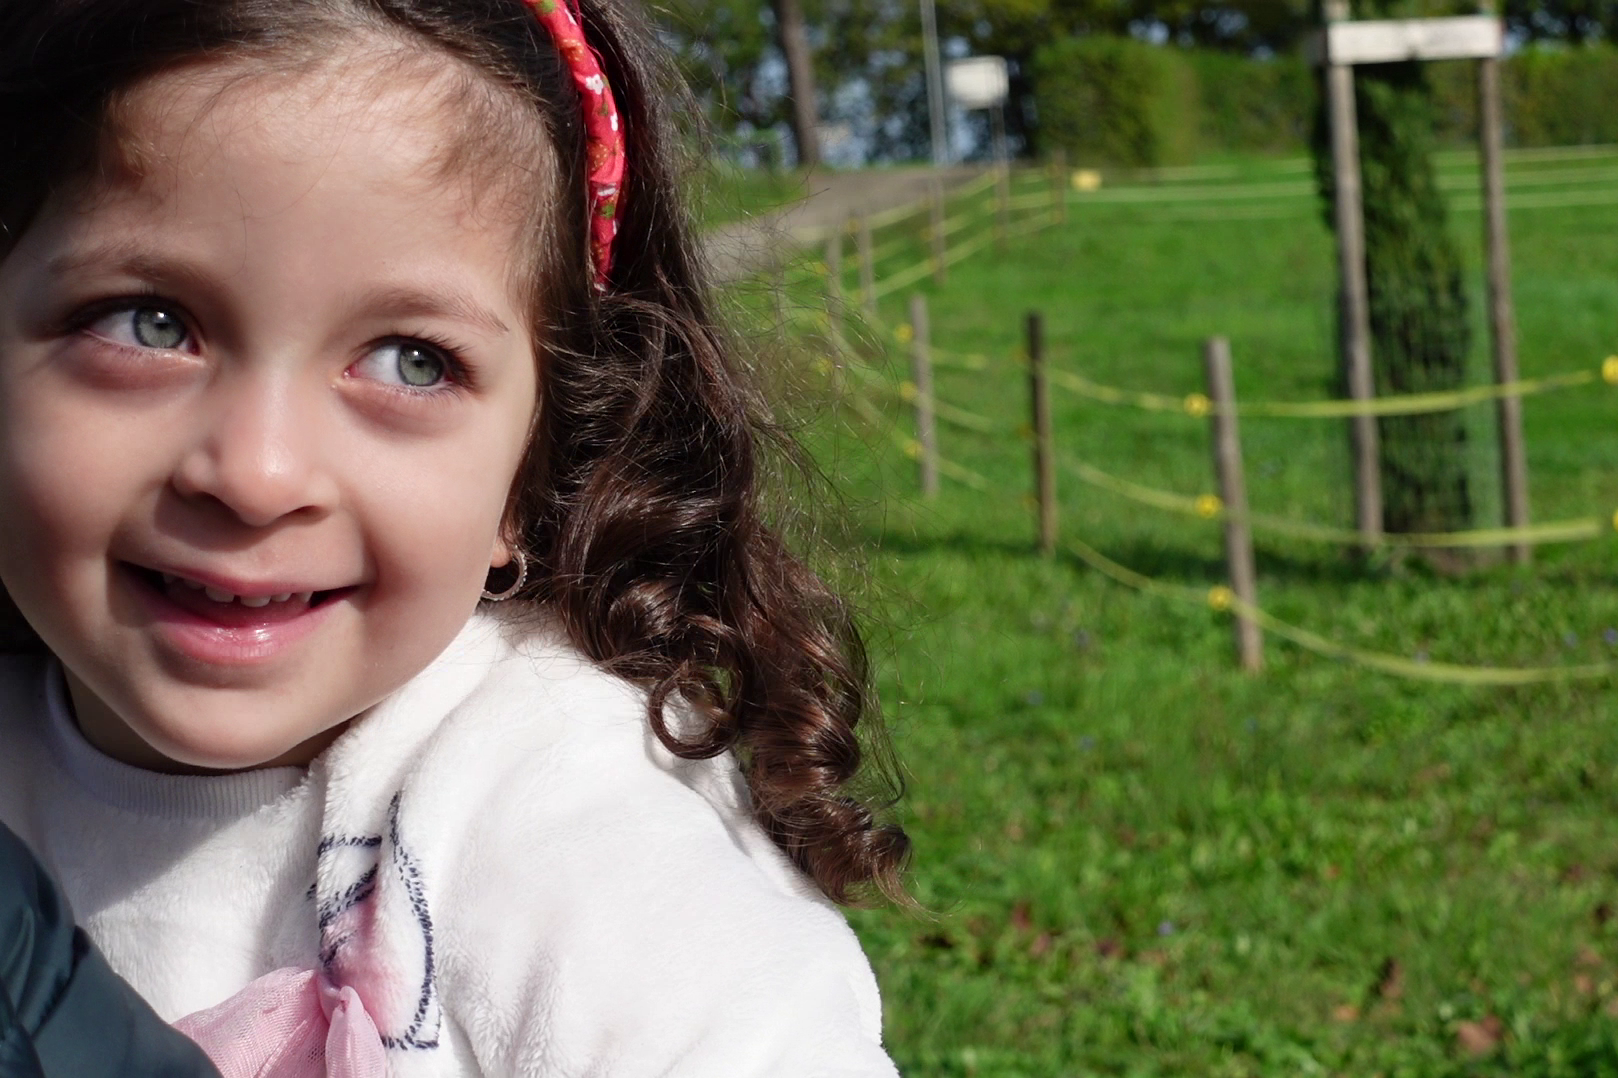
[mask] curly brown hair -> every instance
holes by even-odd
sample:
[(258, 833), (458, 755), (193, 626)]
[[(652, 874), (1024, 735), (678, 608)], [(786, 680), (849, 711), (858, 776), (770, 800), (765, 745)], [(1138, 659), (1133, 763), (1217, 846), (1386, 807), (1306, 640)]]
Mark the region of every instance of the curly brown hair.
[[(446, 149), (447, 164), (501, 178), (526, 200), (541, 401), (529, 450), (513, 485), (510, 528), (536, 569), (524, 594), (555, 612), (574, 644), (592, 659), (648, 688), (648, 721), (669, 752), (690, 759), (734, 752), (749, 783), (756, 819), (833, 901), (850, 902), (871, 887), (902, 901), (900, 874), (910, 846), (903, 829), (878, 819), (899, 786), (880, 746), (864, 646), (847, 605), (785, 544), (760, 507), (762, 453), (792, 448), (737, 365), (734, 347), (717, 319), (679, 193), (676, 146), (668, 116), (682, 96), (644, 20), (618, 0), (581, 0), (581, 20), (618, 99), (629, 161), (611, 280), (600, 294), (590, 286), (583, 133), (577, 97), (548, 35), (519, 0), (0, 0), (0, 227), (8, 250), (52, 192), (104, 167), (118, 153), (118, 106), (141, 81), (186, 65), (246, 56), (274, 63), (316, 56), (343, 36), (369, 32), (465, 69), (466, 145)], [(700, 718), (696, 730), (668, 719), (676, 699)]]

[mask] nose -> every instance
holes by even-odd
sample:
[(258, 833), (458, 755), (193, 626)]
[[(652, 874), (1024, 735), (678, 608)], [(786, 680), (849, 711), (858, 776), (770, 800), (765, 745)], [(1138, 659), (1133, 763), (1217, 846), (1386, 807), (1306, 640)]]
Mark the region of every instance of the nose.
[(187, 501), (216, 503), (249, 527), (266, 527), (288, 517), (322, 514), (333, 506), (338, 487), (322, 460), (318, 432), (314, 427), (311, 402), (300, 402), (295, 386), (288, 380), (244, 374), (238, 378), (213, 385), (205, 398), (195, 439), (178, 462), (171, 481), (176, 492)]

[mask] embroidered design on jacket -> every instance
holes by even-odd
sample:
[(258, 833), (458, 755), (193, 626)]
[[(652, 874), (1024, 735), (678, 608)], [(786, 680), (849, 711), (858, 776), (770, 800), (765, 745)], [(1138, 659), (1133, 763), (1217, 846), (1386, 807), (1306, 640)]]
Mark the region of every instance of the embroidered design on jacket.
[(321, 967), (334, 984), (354, 987), (387, 1047), (401, 1050), (437, 1048), (441, 1018), (436, 979), (434, 930), (420, 865), (400, 836), (400, 795), (396, 793), (389, 805), (385, 835), (326, 835), (319, 844), (316, 888)]

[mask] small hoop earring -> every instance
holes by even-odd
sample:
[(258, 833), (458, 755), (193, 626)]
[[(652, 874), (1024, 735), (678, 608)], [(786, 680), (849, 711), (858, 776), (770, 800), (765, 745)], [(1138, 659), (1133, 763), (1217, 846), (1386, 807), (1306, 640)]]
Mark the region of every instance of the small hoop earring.
[(514, 549), (513, 554), (518, 570), (516, 579), (510, 586), (498, 593), (492, 593), (486, 588), (482, 591), (481, 598), (486, 601), (493, 602), (502, 602), (512, 598), (524, 587), (528, 573), (528, 561), (525, 554), (519, 549)]

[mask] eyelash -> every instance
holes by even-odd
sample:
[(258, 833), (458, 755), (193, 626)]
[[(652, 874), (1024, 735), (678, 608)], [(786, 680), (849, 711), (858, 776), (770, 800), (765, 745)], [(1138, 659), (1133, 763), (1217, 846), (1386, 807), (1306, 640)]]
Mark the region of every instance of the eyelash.
[[(405, 389), (390, 386), (392, 392), (419, 399), (447, 392), (472, 390), (477, 386), (472, 368), (464, 359), (462, 346), (432, 331), (417, 334), (384, 336), (371, 343), (372, 349), (386, 343), (424, 345), (444, 361), (448, 380), (444, 385), (427, 389)], [(194, 334), (193, 320), (183, 307), (166, 302), (156, 292), (141, 292), (92, 304), (73, 313), (64, 327), (65, 332), (80, 333), (110, 314), (136, 311), (144, 307), (158, 307), (180, 316), (189, 334)], [(105, 342), (114, 348), (129, 348), (118, 342)]]
[(142, 292), (90, 304), (71, 313), (62, 326), (64, 333), (81, 333), (96, 322), (111, 314), (148, 307), (162, 306), (164, 310), (180, 314), (189, 331), (191, 323), (189, 315), (177, 305), (165, 305), (157, 294)]

